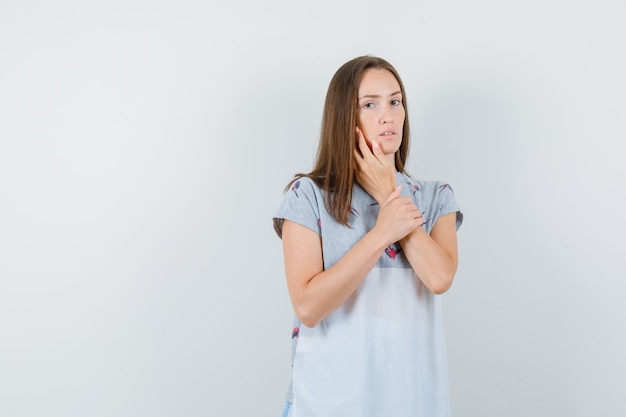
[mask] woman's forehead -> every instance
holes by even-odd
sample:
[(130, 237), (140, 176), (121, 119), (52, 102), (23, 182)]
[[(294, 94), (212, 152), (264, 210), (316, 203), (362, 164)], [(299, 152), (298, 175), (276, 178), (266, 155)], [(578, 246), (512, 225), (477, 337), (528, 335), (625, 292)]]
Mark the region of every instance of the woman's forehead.
[(385, 69), (368, 69), (362, 76), (359, 86), (358, 94), (359, 98), (369, 96), (373, 97), (376, 96), (401, 94), (401, 89), (399, 83), (393, 74), (389, 71)]

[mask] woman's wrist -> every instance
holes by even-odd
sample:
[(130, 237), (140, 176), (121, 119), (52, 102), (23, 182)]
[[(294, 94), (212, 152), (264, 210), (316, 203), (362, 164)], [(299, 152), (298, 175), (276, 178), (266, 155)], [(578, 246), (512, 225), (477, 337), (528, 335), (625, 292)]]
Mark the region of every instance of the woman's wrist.
[(383, 191), (377, 192), (377, 195), (373, 195), (373, 196), (376, 200), (381, 207), (385, 201), (386, 202), (389, 197), (394, 190), (395, 190), (396, 186), (395, 181), (387, 190)]
[(380, 250), (381, 252), (387, 247), (394, 242), (392, 238), (388, 236), (388, 231), (384, 228), (377, 224), (368, 232), (368, 234), (376, 246), (376, 250)]

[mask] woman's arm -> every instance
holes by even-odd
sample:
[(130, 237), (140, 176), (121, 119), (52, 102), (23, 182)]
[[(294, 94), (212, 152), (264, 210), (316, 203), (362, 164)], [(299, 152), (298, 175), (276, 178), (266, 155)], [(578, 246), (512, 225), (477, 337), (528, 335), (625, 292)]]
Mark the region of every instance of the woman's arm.
[(324, 270), (321, 238), (318, 234), (302, 225), (287, 220), (283, 221), (282, 237), (286, 277), (288, 289), (295, 313), (301, 322), (308, 327), (313, 327), (347, 300), (357, 288), (375, 265), (386, 247), (404, 237), (420, 223), (415, 218), (417, 209), (409, 202), (398, 197), (401, 189), (397, 188), (382, 205), (377, 220), (376, 226), (355, 244), (337, 263), (327, 270)]
[(436, 294), (444, 293), (451, 287), (458, 264), (458, 256), (456, 226), (456, 213), (450, 213), (438, 218), (429, 235), (421, 226), (415, 229), (400, 241), (404, 253), (416, 274), (425, 286), (432, 292)]
[[(452, 284), (458, 263), (458, 255), (456, 229), (456, 213), (450, 213), (437, 219), (431, 231), (430, 235), (420, 226), (401, 238), (400, 243), (407, 258), (413, 270), (427, 288), (435, 294), (440, 294), (448, 290)], [(355, 157), (357, 164), (357, 181), (367, 192), (379, 202), (386, 197), (389, 193), (391, 183), (395, 184), (395, 168), (374, 142), (371, 152), (361, 133), (357, 129), (360, 153), (355, 152)], [(419, 212), (421, 226), (423, 222)]]

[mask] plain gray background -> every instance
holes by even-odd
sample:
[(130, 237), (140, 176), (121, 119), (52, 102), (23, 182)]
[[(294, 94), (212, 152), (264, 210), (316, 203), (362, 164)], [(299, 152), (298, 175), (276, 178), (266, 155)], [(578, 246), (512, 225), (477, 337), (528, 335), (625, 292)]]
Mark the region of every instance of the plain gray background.
[(312, 169), (325, 91), (332, 75), (341, 64), (357, 55), (374, 54), (393, 62), (406, 84), (413, 135), (409, 171), (421, 179), (442, 179), (452, 184), (466, 219), (459, 233), (460, 265), (454, 286), (444, 297), (453, 412), (456, 417), (543, 416), (626, 416), (626, 369), (624, 231), (624, 142), (626, 138), (626, 4), (621, 0), (439, 1), (160, 1), (0, 1), (0, 416), (279, 416), (288, 382), (291, 311), (283, 275), (281, 247), (270, 220), (282, 197), (282, 190), (294, 173)]

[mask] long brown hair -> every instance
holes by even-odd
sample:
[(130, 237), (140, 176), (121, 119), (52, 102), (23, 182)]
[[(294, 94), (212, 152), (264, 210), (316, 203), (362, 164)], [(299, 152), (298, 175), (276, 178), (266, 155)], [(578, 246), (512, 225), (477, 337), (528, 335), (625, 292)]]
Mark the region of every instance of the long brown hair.
[(328, 88), (323, 113), (320, 138), (315, 165), (309, 174), (300, 173), (287, 185), (286, 190), (300, 177), (309, 177), (326, 193), (324, 198), (326, 208), (335, 220), (347, 226), (350, 213), (353, 184), (355, 180), (356, 164), (353, 153), (356, 146), (356, 133), (359, 84), (365, 71), (371, 69), (385, 69), (392, 73), (400, 87), (403, 98), (402, 102), (405, 112), (402, 140), (399, 148), (395, 155), (395, 167), (398, 172), (406, 173), (405, 168), (409, 147), (409, 127), (406, 97), (404, 86), (395, 68), (384, 59), (372, 56), (361, 56), (348, 61), (339, 68), (332, 78)]

